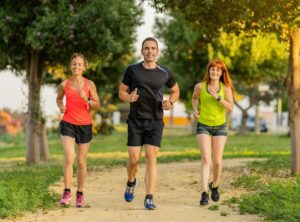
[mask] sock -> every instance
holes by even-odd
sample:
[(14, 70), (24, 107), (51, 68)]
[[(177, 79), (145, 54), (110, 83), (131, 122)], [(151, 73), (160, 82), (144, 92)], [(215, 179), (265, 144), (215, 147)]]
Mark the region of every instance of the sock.
[(82, 190), (81, 192), (77, 191), (77, 195), (78, 194), (84, 195), (83, 194)]
[(130, 182), (128, 179), (127, 186), (134, 186), (136, 183), (136, 177), (133, 182)]
[(153, 195), (151, 194), (147, 194), (145, 198), (146, 199), (153, 199)]
[(71, 192), (70, 188), (66, 188), (65, 187), (64, 192)]

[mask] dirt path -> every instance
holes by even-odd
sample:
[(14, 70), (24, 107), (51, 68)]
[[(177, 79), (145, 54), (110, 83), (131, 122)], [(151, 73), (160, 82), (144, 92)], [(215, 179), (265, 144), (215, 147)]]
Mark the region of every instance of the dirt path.
[[(145, 167), (141, 166), (138, 176), (140, 183), (137, 190), (136, 199), (131, 203), (126, 203), (123, 199), (124, 186), (127, 178), (125, 168), (116, 168), (109, 170), (105, 169), (98, 172), (92, 172), (88, 174), (85, 186), (86, 188), (85, 192), (87, 207), (79, 209), (74, 207), (74, 197), (71, 207), (50, 211), (45, 213), (41, 212), (33, 214), (27, 214), (23, 217), (15, 219), (16, 222), (54, 222), (58, 221), (69, 222), (78, 222), (82, 221), (87, 222), (93, 221), (110, 222), (141, 222), (153, 222), (157, 221), (170, 222), (184, 222), (207, 221), (219, 222), (258, 221), (262, 219), (254, 215), (240, 215), (227, 207), (219, 203), (219, 210), (215, 211), (209, 210), (207, 206), (203, 207), (199, 206), (200, 191), (199, 178), (199, 174), (200, 162), (188, 162), (183, 163), (159, 164), (158, 168), (159, 172), (155, 202), (158, 208), (156, 211), (148, 211), (143, 209), (143, 200), (145, 192), (143, 177)], [(230, 182), (240, 173), (241, 166), (251, 159), (229, 159), (224, 161), (221, 201), (234, 194), (234, 190), (230, 187)], [(63, 188), (63, 182), (55, 184), (52, 188), (54, 191), (59, 193)], [(228, 216), (220, 216), (221, 212), (226, 212)], [(210, 202), (210, 205), (215, 205), (215, 203)]]

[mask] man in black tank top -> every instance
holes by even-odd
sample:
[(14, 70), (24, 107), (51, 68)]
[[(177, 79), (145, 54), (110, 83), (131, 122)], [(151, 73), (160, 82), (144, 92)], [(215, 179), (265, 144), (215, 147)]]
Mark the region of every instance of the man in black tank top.
[[(134, 193), (138, 182), (135, 176), (141, 155), (141, 147), (145, 146), (146, 170), (145, 178), (146, 180), (146, 195), (144, 203), (145, 208), (152, 210), (156, 208), (153, 202), (153, 196), (156, 180), (156, 159), (161, 143), (163, 128), (163, 110), (168, 110), (172, 108), (174, 103), (179, 99), (179, 88), (173, 75), (167, 68), (157, 64), (156, 60), (158, 53), (158, 44), (156, 39), (150, 37), (143, 40), (141, 52), (145, 61), (129, 66), (126, 70), (124, 76), (119, 88), (119, 96), (122, 101), (130, 102), (130, 110), (127, 121), (128, 125), (128, 151), (129, 157), (127, 165), (128, 180), (125, 192), (124, 197), (127, 202), (131, 202), (134, 198)], [(170, 89), (170, 95), (168, 100), (163, 100), (163, 96), (165, 85)]]

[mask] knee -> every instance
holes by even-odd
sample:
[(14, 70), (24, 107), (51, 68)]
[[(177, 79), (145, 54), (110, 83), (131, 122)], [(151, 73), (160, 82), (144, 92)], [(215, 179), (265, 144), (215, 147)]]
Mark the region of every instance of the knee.
[(209, 165), (211, 160), (211, 158), (209, 156), (201, 155), (201, 163), (204, 165)]
[(74, 161), (74, 157), (66, 157), (65, 160), (65, 165), (73, 165)]
[(147, 162), (147, 164), (152, 164), (156, 162), (156, 154), (154, 153), (147, 153), (146, 155), (145, 153), (145, 158)]
[(79, 168), (81, 170), (86, 168), (86, 161), (82, 160), (78, 160), (77, 163), (78, 170)]
[(137, 166), (139, 163), (139, 159), (137, 158), (130, 158), (128, 162), (131, 166)]
[(216, 168), (221, 168), (222, 166), (222, 161), (220, 160), (215, 161), (213, 163), (213, 167)]

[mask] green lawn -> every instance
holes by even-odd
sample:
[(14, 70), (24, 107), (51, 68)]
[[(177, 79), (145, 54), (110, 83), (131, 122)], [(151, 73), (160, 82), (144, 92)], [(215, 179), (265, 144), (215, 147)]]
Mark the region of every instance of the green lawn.
[[(13, 217), (21, 214), (26, 211), (32, 211), (43, 208), (54, 208), (58, 197), (48, 190), (48, 186), (56, 181), (62, 176), (63, 154), (58, 133), (53, 133), (49, 135), (49, 147), (52, 159), (46, 163), (42, 163), (36, 166), (28, 166), (25, 162), (25, 154), (24, 135), (20, 135), (16, 137), (2, 136), (0, 144), (0, 218)], [(250, 134), (244, 136), (234, 135), (230, 135), (225, 149), (224, 158), (251, 157), (288, 158), (290, 154), (290, 144), (288, 136), (263, 134), (259, 135)], [(116, 165), (125, 165), (127, 158), (127, 151), (126, 144), (127, 136), (125, 126), (118, 126), (118, 130), (109, 136), (96, 136), (92, 143), (88, 159), (88, 165), (90, 171), (99, 166), (112, 167)], [(159, 160), (159, 162), (167, 162), (187, 160), (199, 160), (200, 156), (196, 141), (195, 134), (191, 133), (186, 129), (171, 129), (165, 128), (164, 135)], [(289, 169), (289, 165), (283, 166)], [(240, 212), (249, 212), (245, 210)]]

